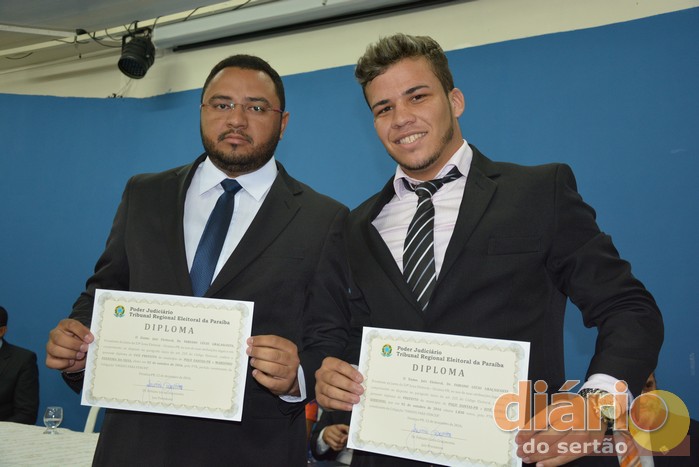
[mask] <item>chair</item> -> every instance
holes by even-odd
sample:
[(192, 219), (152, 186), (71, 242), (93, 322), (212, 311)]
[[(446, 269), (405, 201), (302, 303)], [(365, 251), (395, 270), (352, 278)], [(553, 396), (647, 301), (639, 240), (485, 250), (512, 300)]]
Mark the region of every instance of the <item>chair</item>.
[(102, 408), (97, 406), (92, 406), (89, 411), (86, 421), (84, 431), (86, 433), (93, 433), (98, 415), (99, 411)]

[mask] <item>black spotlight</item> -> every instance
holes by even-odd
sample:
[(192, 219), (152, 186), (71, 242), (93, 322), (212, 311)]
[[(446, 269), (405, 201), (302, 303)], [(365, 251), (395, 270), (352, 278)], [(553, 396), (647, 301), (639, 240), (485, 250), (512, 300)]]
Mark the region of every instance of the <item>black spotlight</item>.
[(155, 48), (150, 37), (150, 30), (146, 29), (132, 33), (122, 38), (122, 49), (121, 56), (118, 62), (118, 66), (122, 73), (131, 78), (138, 79), (143, 78), (148, 70), (154, 62)]

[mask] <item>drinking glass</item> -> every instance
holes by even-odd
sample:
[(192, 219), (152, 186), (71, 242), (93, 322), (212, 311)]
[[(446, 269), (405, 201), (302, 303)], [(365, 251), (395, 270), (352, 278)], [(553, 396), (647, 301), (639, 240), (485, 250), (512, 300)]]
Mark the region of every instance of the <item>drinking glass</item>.
[(44, 432), (44, 434), (58, 434), (57, 428), (61, 423), (63, 419), (63, 411), (62, 407), (52, 406), (46, 408), (43, 419), (44, 423), (47, 428)]

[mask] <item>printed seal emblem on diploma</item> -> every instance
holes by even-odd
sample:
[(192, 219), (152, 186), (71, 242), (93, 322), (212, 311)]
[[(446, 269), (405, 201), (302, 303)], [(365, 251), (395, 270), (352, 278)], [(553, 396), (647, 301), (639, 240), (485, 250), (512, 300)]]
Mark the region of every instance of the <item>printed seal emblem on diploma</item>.
[(392, 354), (392, 346), (388, 344), (386, 344), (381, 348), (381, 352), (384, 357), (390, 357)]

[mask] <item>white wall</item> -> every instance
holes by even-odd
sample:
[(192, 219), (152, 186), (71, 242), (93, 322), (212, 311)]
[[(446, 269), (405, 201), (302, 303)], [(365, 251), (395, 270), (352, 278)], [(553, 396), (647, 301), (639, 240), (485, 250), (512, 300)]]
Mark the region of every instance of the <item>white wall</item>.
[(209, 69), (223, 57), (237, 53), (247, 53), (263, 57), (283, 75), (293, 74), (353, 64), (368, 44), (383, 35), (400, 32), (433, 36), (447, 50), (451, 50), (539, 35), (611, 24), (699, 6), (699, 0), (470, 0), (337, 26), (320, 28), (281, 36), (270, 37), (206, 49), (177, 53), (158, 51), (155, 63), (144, 79), (131, 81), (117, 70), (118, 48), (95, 57), (84, 57), (60, 63), (0, 74), (0, 93), (87, 97), (107, 97), (115, 93), (127, 97), (146, 97), (201, 87)]

